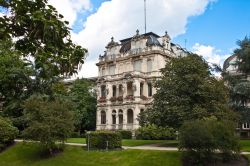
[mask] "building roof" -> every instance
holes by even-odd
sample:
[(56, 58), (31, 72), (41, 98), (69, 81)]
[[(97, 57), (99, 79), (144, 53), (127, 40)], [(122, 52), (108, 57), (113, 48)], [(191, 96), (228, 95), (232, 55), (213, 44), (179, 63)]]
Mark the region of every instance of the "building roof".
[[(161, 37), (160, 36), (152, 32), (149, 32), (144, 34), (140, 35), (142, 36), (149, 36), (149, 35), (153, 36), (157, 38)], [(129, 37), (131, 38), (127, 38), (119, 41), (123, 44), (125, 42), (126, 42), (132, 39), (134, 37)]]

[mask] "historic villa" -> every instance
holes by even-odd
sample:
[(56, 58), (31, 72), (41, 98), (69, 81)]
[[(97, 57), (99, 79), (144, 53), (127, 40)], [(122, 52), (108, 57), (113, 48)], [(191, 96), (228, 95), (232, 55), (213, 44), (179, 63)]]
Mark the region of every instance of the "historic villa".
[(152, 95), (156, 93), (156, 89), (152, 85), (155, 80), (161, 77), (160, 69), (164, 67), (169, 58), (180, 56), (186, 53), (181, 47), (172, 43), (168, 33), (161, 37), (156, 34), (151, 32), (140, 35), (138, 29), (135, 36), (115, 42), (113, 36), (106, 47), (105, 55), (100, 55), (97, 65), (99, 69), (99, 75), (97, 81), (97, 98), (98, 102), (97, 109), (97, 118), (96, 122), (97, 126), (96, 130), (118, 130), (116, 129), (132, 130), (137, 129), (139, 125), (137, 118), (140, 112), (144, 110), (152, 101)]

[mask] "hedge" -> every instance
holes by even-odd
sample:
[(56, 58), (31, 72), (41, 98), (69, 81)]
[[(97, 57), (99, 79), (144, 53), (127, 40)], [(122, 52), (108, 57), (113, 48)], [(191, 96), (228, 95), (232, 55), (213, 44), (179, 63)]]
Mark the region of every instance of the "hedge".
[(132, 139), (132, 132), (128, 130), (118, 130), (117, 132), (121, 135), (122, 139)]
[(176, 137), (175, 130), (173, 128), (163, 127), (159, 127), (153, 124), (152, 125), (148, 125), (140, 128), (136, 130), (135, 135), (136, 135), (136, 139), (153, 140), (160, 140), (175, 139)]
[(121, 134), (117, 133), (118, 132), (108, 131), (94, 131), (86, 135), (86, 139), (87, 145), (89, 142), (89, 147), (92, 149), (107, 149), (107, 140), (108, 142), (108, 149), (117, 149), (121, 148), (122, 144), (122, 141)]

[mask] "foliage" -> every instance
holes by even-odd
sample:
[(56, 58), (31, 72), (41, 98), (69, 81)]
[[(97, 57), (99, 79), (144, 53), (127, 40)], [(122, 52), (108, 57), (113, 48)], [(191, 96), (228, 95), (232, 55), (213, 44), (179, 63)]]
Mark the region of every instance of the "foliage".
[(115, 132), (117, 132), (121, 135), (122, 139), (132, 139), (132, 132), (128, 130), (118, 130)]
[(162, 70), (162, 79), (156, 82), (157, 93), (154, 95), (154, 99), (152, 107), (141, 114), (139, 118), (140, 124), (144, 125), (147, 124), (155, 124), (158, 126), (168, 126), (174, 128), (178, 128), (182, 125), (184, 121), (189, 120), (201, 119), (205, 117), (215, 116), (219, 119), (235, 119), (236, 117), (226, 104), (228, 101), (228, 91), (223, 80), (216, 79), (211, 73), (208, 63), (201, 57), (195, 54), (190, 54), (184, 57), (172, 58)]
[(107, 147), (107, 140), (108, 142), (108, 149), (112, 149), (121, 148), (122, 144), (122, 139), (120, 134), (115, 132), (109, 131), (94, 131), (92, 132), (86, 136), (86, 140), (87, 144), (89, 141), (89, 145), (91, 148), (98, 149), (106, 149)]
[(71, 75), (77, 72), (78, 66), (79, 64), (83, 64), (83, 59), (87, 50), (77, 45), (73, 44), (70, 38), (70, 31), (67, 21), (63, 21), (63, 16), (57, 12), (53, 6), (47, 4), (47, 0), (32, 1), (30, 0), (4, 0), (0, 2), (0, 7), (8, 13), (3, 17), (0, 18), (0, 22), (1, 26), (0, 33), (1, 38), (16, 38), (15, 49), (20, 50), (23, 57), (31, 56), (34, 58), (35, 68), (37, 72), (37, 77), (45, 79), (50, 79), (55, 76), (64, 75)]
[(22, 103), (34, 93), (39, 93), (54, 96), (53, 85), (66, 76), (70, 76), (77, 72), (78, 68), (82, 65), (86, 56), (87, 50), (78, 45), (74, 44), (71, 40), (70, 31), (67, 21), (63, 21), (64, 19), (62, 15), (57, 12), (55, 8), (48, 4), (48, 0), (21, 0), (0, 0), (0, 7), (1, 13), (4, 13), (3, 17), (0, 17), (0, 86), (0, 102), (4, 103), (3, 107), (5, 115), (9, 116), (13, 121), (15, 126), (18, 126), (19, 130), (23, 130), (26, 126), (25, 118), (23, 116)]
[(8, 145), (14, 142), (14, 140), (16, 137), (18, 133), (18, 132), (17, 128), (12, 125), (11, 121), (2, 117), (0, 117), (0, 151), (6, 147)]
[(153, 124), (152, 125), (148, 125), (141, 127), (140, 128), (136, 130), (136, 139), (155, 140), (160, 140), (175, 139), (175, 130), (173, 128), (163, 127), (159, 127)]
[(234, 111), (240, 113), (241, 117), (240, 122), (243, 123), (250, 123), (250, 110), (247, 104), (249, 102), (250, 98), (250, 81), (246, 78), (249, 76), (250, 72), (250, 41), (249, 37), (245, 37), (242, 41), (238, 41), (239, 48), (235, 49), (234, 52), (233, 56), (237, 57), (236, 58), (236, 63), (234, 64), (237, 70), (237, 74), (232, 74), (225, 70), (224, 68), (223, 77), (224, 79), (227, 83), (227, 85), (230, 91), (230, 99), (229, 104)]
[(75, 129), (76, 131), (80, 131), (81, 135), (86, 130), (93, 130), (95, 129), (96, 121), (96, 108), (97, 102), (96, 97), (93, 91), (94, 87), (94, 83), (90, 81), (83, 79), (81, 80), (77, 80), (73, 82), (72, 87), (70, 87), (69, 96), (69, 98), (75, 106), (73, 110), (74, 112), (74, 121)]
[(67, 101), (57, 98), (53, 100), (48, 98), (47, 96), (39, 95), (33, 95), (26, 101), (24, 105), (25, 115), (28, 121), (28, 127), (24, 130), (23, 135), (26, 140), (39, 141), (42, 146), (45, 150), (49, 150), (50, 153), (57, 148), (55, 143), (59, 141), (63, 144), (65, 140), (69, 137), (73, 129), (73, 116), (71, 112), (72, 104)]
[[(186, 160), (192, 165), (204, 164), (208, 162), (213, 162), (217, 159), (228, 160), (235, 156), (239, 155), (239, 143), (238, 139), (235, 134), (235, 126), (231, 122), (225, 121), (219, 121), (212, 119), (208, 119), (206, 120), (200, 120), (185, 122), (181, 128), (179, 138), (179, 149), (184, 150), (184, 160)], [(223, 154), (221, 155), (217, 154), (216, 150), (218, 150)]]
[(31, 94), (32, 86), (32, 79), (28, 76), (32, 75), (32, 70), (28, 61), (21, 58), (20, 52), (13, 50), (13, 43), (9, 40), (4, 41), (3, 39), (0, 43), (0, 98), (0, 102), (3, 103), (3, 110), (4, 115), (10, 117), (14, 121), (14, 125), (18, 127), (21, 130), (24, 124), (22, 117), (22, 110), (21, 105), (23, 100), (27, 99), (27, 97)]

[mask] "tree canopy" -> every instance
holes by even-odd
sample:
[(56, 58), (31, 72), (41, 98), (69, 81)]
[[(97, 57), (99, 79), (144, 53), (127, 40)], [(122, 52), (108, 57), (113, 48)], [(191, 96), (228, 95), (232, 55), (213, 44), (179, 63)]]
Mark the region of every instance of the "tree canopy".
[(223, 80), (215, 78), (211, 73), (208, 63), (201, 57), (195, 54), (190, 54), (184, 57), (180, 57), (171, 59), (162, 70), (163, 79), (156, 81), (155, 87), (157, 88), (157, 92), (154, 96), (154, 100), (151, 108), (141, 114), (140, 119), (141, 123), (151, 123), (160, 126), (167, 126), (175, 128), (178, 128), (182, 125), (184, 121), (189, 120), (201, 119), (205, 117), (209, 117), (213, 116), (219, 119), (233, 119), (232, 113), (227, 105), (228, 99), (228, 91)]
[(233, 54), (236, 58), (236, 63), (234, 64), (236, 69), (236, 73), (234, 74), (231, 73), (225, 69), (224, 69), (223, 73), (223, 77), (226, 82), (228, 87), (230, 91), (230, 99), (229, 104), (232, 109), (236, 112), (240, 113), (241, 117), (240, 122), (245, 123), (247, 122), (250, 123), (250, 110), (248, 106), (248, 104), (250, 100), (250, 82), (248, 78), (250, 74), (250, 41), (249, 37), (245, 37), (243, 40), (236, 42), (239, 46), (239, 48), (235, 49)]
[(78, 65), (83, 64), (83, 60), (86, 54), (87, 50), (73, 43), (70, 37), (70, 31), (67, 21), (63, 21), (63, 16), (57, 12), (53, 6), (47, 4), (47, 0), (8, 0), (2, 0), (0, 3), (0, 8), (6, 12), (6, 16), (0, 17), (0, 40), (10, 39), (15, 38), (15, 49), (19, 50), (23, 57), (31, 56), (34, 60), (34, 64), (37, 74), (36, 76), (45, 79), (50, 79), (55, 76), (64, 75), (69, 76), (77, 72)]

